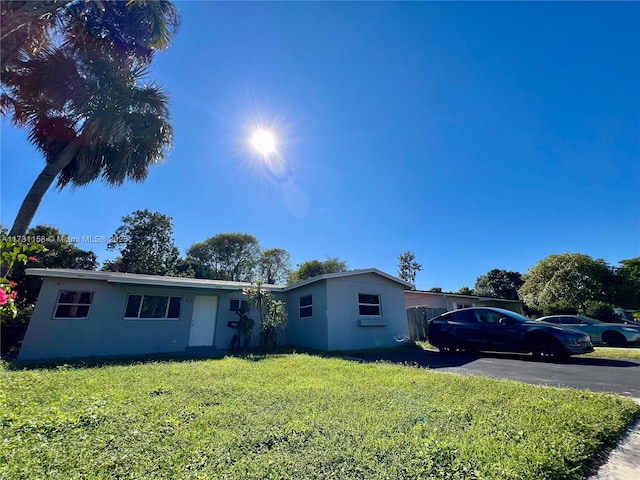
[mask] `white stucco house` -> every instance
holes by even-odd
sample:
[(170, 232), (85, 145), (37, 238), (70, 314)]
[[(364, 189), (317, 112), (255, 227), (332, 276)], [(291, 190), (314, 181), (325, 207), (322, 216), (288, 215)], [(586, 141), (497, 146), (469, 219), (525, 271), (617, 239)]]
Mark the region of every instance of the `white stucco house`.
[[(26, 274), (43, 277), (43, 283), (18, 356), (19, 361), (65, 358), (186, 352), (202, 349), (228, 350), (237, 331), (232, 324), (239, 317), (234, 313), (247, 301), (242, 290), (252, 285), (247, 283), (94, 271), (58, 269), (27, 269)], [(322, 350), (333, 350), (390, 347), (397, 345), (397, 339), (407, 338), (408, 330), (404, 292), (413, 288), (412, 284), (372, 268), (318, 276), (292, 285), (263, 285), (275, 298), (286, 301), (288, 322), (279, 343)], [(257, 321), (253, 338), (258, 339), (258, 312), (248, 312)]]

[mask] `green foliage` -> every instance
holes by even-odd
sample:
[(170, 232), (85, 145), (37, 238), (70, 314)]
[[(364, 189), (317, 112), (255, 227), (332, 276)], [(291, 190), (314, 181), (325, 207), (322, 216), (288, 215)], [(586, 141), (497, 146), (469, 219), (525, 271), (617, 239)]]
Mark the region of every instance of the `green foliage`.
[(262, 347), (268, 350), (273, 350), (277, 345), (278, 336), (281, 330), (286, 326), (287, 316), (286, 305), (283, 301), (273, 299), (270, 291), (266, 290), (263, 286), (262, 282), (258, 282), (255, 286), (243, 290), (244, 295), (246, 296), (249, 304), (254, 309), (258, 310), (260, 318), (260, 342)]
[(524, 282), (520, 273), (512, 271), (493, 269), (486, 274), (477, 278), (474, 289), (476, 295), (487, 296), (495, 298), (518, 300), (518, 291), (522, 286)]
[(289, 278), (289, 284), (294, 283), (325, 274), (343, 272), (347, 270), (347, 262), (335, 257), (331, 257), (324, 261), (320, 261), (316, 259), (307, 261), (299, 265), (296, 271), (292, 272)]
[(264, 311), (266, 306), (271, 299), (271, 293), (263, 287), (263, 282), (258, 281), (254, 287), (244, 289), (243, 293), (247, 298), (250, 307), (258, 311), (260, 319), (260, 329), (264, 324)]
[(612, 305), (605, 302), (599, 301), (588, 301), (585, 305), (579, 312), (582, 315), (599, 320), (605, 322), (614, 322), (619, 319), (614, 310)]
[(440, 287), (432, 287), (432, 288), (428, 290), (428, 291), (436, 293), (443, 293), (443, 289)]
[(461, 295), (475, 295), (474, 290), (471, 289), (465, 286), (461, 288), (457, 293)]
[(31, 240), (30, 237), (21, 238), (19, 237), (8, 237), (4, 228), (0, 227), (0, 263), (2, 274), (0, 277), (0, 323), (7, 323), (14, 320), (18, 315), (20, 307), (25, 301), (21, 291), (18, 287), (14, 273), (23, 271), (25, 265), (34, 266), (38, 260), (34, 255), (43, 253), (47, 250), (42, 244)]
[(187, 251), (187, 261), (198, 265), (203, 278), (217, 279), (231, 281), (250, 282), (254, 279), (260, 259), (260, 248), (258, 240), (252, 235), (244, 233), (220, 233), (202, 242), (194, 243)]
[(108, 250), (115, 250), (120, 246), (120, 256), (113, 261), (104, 262), (103, 270), (142, 274), (163, 275), (170, 275), (175, 274), (180, 252), (174, 243), (172, 218), (158, 212), (153, 213), (146, 209), (136, 211), (122, 218), (123, 223), (116, 231), (112, 237), (113, 241), (109, 242), (107, 246)]
[(538, 310), (542, 310), (545, 314), (584, 310), (588, 301), (602, 301), (606, 302), (611, 293), (608, 287), (614, 274), (610, 266), (602, 259), (594, 259), (586, 255), (574, 253), (567, 253), (556, 255), (550, 255), (531, 268), (525, 276), (525, 281), (518, 294), (528, 307)]
[(270, 299), (265, 306), (265, 316), (261, 334), (262, 346), (268, 350), (273, 350), (277, 346), (279, 333), (286, 327), (287, 319), (288, 316), (285, 301)]
[(398, 256), (399, 266), (398, 276), (399, 278), (408, 282), (414, 284), (417, 272), (422, 271), (422, 265), (415, 260), (416, 257), (414, 253), (408, 250)]
[(259, 274), (262, 281), (269, 284), (285, 283), (291, 274), (291, 265), (289, 252), (280, 248), (275, 248), (262, 251), (259, 262)]
[(263, 480), (268, 479), (474, 479), (493, 480), (550, 479), (576, 480), (588, 477), (593, 458), (601, 458), (639, 414), (640, 407), (630, 399), (603, 393), (526, 385), (518, 382), (444, 374), (435, 371), (388, 364), (367, 364), (295, 354), (178, 362), (161, 362), (93, 368), (64, 366), (40, 370), (0, 370), (0, 478), (46, 478), (52, 480), (83, 478)]
[(42, 278), (26, 275), (25, 268), (57, 268), (91, 270), (95, 270), (98, 265), (96, 256), (92, 251), (82, 250), (73, 242), (68, 234), (62, 233), (57, 227), (42, 225), (38, 225), (26, 232), (25, 238), (35, 240), (24, 253), (33, 260), (26, 263), (16, 263), (11, 270), (10, 277), (16, 284), (15, 289), (18, 293), (17, 298), (17, 315), (12, 323), (26, 323), (30, 317), (42, 283)]
[(621, 266), (616, 270), (618, 281), (618, 287), (616, 292), (615, 303), (619, 307), (631, 309), (640, 309), (640, 257), (619, 261)]
[(169, 121), (168, 98), (157, 85), (142, 83), (156, 51), (167, 48), (179, 24), (178, 12), (171, 2), (163, 1), (155, 2), (102, 0), (65, 2), (15, 1), (0, 2), (2, 20), (2, 93), (0, 97), (0, 113), (18, 126), (27, 128), (29, 140), (42, 154), (47, 162), (25, 198), (11, 230), (11, 235), (21, 235), (25, 233), (44, 195), (56, 179), (59, 189), (69, 185), (85, 185), (100, 178), (111, 185), (120, 185), (127, 179), (141, 181), (145, 179), (150, 165), (164, 159), (172, 142), (173, 130)]

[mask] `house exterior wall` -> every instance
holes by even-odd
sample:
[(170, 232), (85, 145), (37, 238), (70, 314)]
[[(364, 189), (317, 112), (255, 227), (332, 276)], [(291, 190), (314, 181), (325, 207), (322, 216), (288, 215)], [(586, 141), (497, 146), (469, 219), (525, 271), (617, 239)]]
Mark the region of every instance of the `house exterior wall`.
[[(78, 272), (78, 278), (68, 271), (62, 271), (60, 276), (44, 276), (43, 283), (18, 359), (24, 361), (44, 359), (119, 356), (143, 354), (184, 352), (188, 350), (192, 321), (196, 322), (193, 336), (194, 342), (200, 349), (204, 331), (205, 348), (210, 340), (202, 323), (193, 317), (194, 305), (214, 305), (209, 302), (200, 302), (195, 298), (200, 295), (217, 297), (215, 326), (211, 348), (226, 350), (232, 347), (232, 339), (239, 331), (228, 324), (240, 317), (229, 307), (232, 300), (247, 301), (240, 286), (218, 285), (177, 285), (170, 280), (165, 284), (142, 284), (150, 281), (145, 277), (135, 284), (137, 276), (130, 276), (131, 282), (122, 281), (122, 273), (113, 281), (108, 277)], [(287, 301), (288, 323), (279, 339), (279, 343), (325, 350), (389, 347), (397, 345), (396, 340), (408, 335), (403, 289), (403, 284), (375, 273), (361, 272), (351, 275), (323, 278), (279, 291), (272, 291), (273, 298)], [(163, 295), (181, 298), (179, 319), (140, 319), (124, 318), (128, 296), (133, 295)], [(94, 292), (87, 318), (54, 319), (60, 291)], [(359, 315), (358, 293), (380, 296), (380, 315)], [(299, 298), (312, 295), (312, 316), (300, 317)], [(251, 345), (257, 345), (260, 338), (260, 315), (254, 310), (247, 313), (255, 322)], [(206, 318), (206, 311), (200, 309), (199, 320)]]
[[(241, 291), (213, 291), (209, 289), (202, 289), (114, 284), (99, 280), (51, 278), (43, 278), (43, 284), (18, 357), (21, 361), (49, 358), (61, 358), (183, 352), (188, 348), (189, 336), (195, 295), (218, 296), (215, 328), (212, 347), (226, 349), (230, 347), (232, 338), (237, 330), (228, 326), (228, 321), (237, 319), (237, 315), (229, 310), (231, 299), (245, 299)], [(123, 319), (128, 294), (182, 296), (179, 319)], [(60, 290), (94, 291), (88, 318), (78, 319), (53, 319)], [(249, 313), (256, 321), (253, 337), (255, 343), (258, 337), (259, 329), (257, 313)]]
[(427, 292), (405, 291), (406, 308), (416, 307), (443, 308), (449, 311), (469, 306), (474, 307), (493, 307), (507, 309), (518, 313), (523, 314), (523, 303), (517, 300), (495, 299), (484, 297), (479, 297), (451, 294), (446, 294), (435, 292)]
[(421, 306), (432, 308), (443, 308), (448, 310), (453, 310), (459, 308), (463, 305), (478, 306), (477, 300), (472, 297), (466, 296), (457, 296), (450, 294), (445, 295), (434, 292), (405, 292), (406, 304), (406, 308)]
[[(143, 293), (164, 294), (176, 296), (181, 294), (171, 289), (143, 288), (129, 289), (122, 286), (114, 286), (102, 281), (78, 279), (45, 278), (19, 354), (19, 360), (33, 360), (43, 358), (58, 358), (119, 355), (183, 351), (187, 345), (192, 307), (192, 303), (183, 298), (179, 319), (159, 319), (127, 320), (123, 319), (127, 293)], [(60, 290), (85, 291), (94, 292), (88, 318), (68, 319), (53, 319)]]
[[(328, 350), (375, 348), (393, 347), (398, 345), (397, 339), (408, 337), (408, 325), (405, 310), (405, 302), (403, 288), (400, 284), (374, 274), (365, 274), (336, 278), (327, 280), (327, 304)], [(380, 295), (381, 314), (379, 317), (363, 316), (359, 314), (358, 293)]]
[[(314, 283), (297, 288), (288, 292), (285, 300), (287, 304), (288, 320), (284, 338), (280, 343), (285, 343), (297, 346), (326, 350), (328, 349), (327, 310), (327, 294), (326, 281), (322, 280)], [(299, 298), (312, 295), (312, 316), (300, 318)]]

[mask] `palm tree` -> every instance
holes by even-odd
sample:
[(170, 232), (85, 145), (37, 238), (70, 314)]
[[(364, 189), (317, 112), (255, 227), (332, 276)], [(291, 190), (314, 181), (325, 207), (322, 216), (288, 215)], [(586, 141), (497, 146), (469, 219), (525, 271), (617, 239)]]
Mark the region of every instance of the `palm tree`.
[[(89, 1), (75, 0), (69, 3), (50, 2), (56, 6), (43, 12), (39, 2), (26, 2), (34, 6), (26, 10), (19, 8), (24, 2), (2, 2), (2, 37), (19, 53), (8, 53), (2, 44), (3, 69), (0, 114), (11, 117), (13, 124), (29, 129), (29, 139), (44, 155), (46, 164), (25, 198), (10, 232), (11, 236), (25, 233), (44, 195), (56, 179), (60, 189), (70, 184), (80, 187), (100, 178), (111, 185), (120, 185), (127, 179), (141, 181), (146, 178), (149, 166), (164, 159), (172, 141), (172, 127), (169, 121), (168, 98), (158, 86), (143, 83), (154, 53), (168, 46), (179, 24), (177, 9), (169, 2), (95, 0)], [(35, 33), (36, 40), (21, 33), (24, 28)]]

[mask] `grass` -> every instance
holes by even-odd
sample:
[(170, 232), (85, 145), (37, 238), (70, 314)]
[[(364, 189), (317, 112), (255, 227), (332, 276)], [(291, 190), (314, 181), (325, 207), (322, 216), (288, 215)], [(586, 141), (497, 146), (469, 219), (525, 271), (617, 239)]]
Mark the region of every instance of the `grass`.
[(626, 348), (604, 347), (595, 347), (595, 351), (585, 356), (590, 356), (602, 358), (625, 359), (633, 359), (640, 360), (640, 348)]
[(210, 360), (28, 369), (0, 368), (0, 479), (158, 478), (175, 479), (402, 479), (419, 478), (448, 479), (586, 479), (595, 459), (601, 456), (640, 415), (640, 407), (630, 400), (615, 395), (525, 385), (511, 381), (468, 377), (390, 364), (371, 364), (296, 354)]

